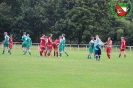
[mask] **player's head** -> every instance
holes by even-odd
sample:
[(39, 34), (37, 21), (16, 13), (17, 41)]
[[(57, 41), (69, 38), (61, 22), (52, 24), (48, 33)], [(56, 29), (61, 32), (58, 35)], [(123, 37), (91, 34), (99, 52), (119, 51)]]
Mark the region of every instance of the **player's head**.
[(100, 38), (99, 37), (99, 35), (96, 35), (96, 39)]
[(23, 35), (26, 35), (26, 32), (23, 32)]
[(62, 39), (62, 36), (59, 36), (59, 39)]
[(63, 32), (62, 37), (65, 37), (65, 34)]
[(111, 40), (111, 37), (108, 37), (108, 40)]
[(91, 40), (94, 40), (94, 37), (91, 37)]
[(121, 37), (121, 40), (125, 39), (123, 38), (125, 37)]
[(29, 35), (31, 34), (27, 34), (27, 37), (31, 36)]
[(96, 40), (96, 37), (94, 37), (94, 40)]
[(9, 33), (5, 32), (4, 31), (4, 35), (7, 35)]
[(48, 38), (46, 35), (45, 38)]
[(49, 34), (49, 37), (52, 37), (53, 35), (54, 34)]
[(42, 34), (42, 37), (45, 37), (45, 34)]

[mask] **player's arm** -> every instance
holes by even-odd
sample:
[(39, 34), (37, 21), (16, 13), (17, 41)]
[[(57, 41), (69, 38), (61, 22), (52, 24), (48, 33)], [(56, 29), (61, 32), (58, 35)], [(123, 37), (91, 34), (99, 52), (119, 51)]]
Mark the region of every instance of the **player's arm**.
[(3, 45), (5, 42), (5, 40), (3, 40), (2, 43)]

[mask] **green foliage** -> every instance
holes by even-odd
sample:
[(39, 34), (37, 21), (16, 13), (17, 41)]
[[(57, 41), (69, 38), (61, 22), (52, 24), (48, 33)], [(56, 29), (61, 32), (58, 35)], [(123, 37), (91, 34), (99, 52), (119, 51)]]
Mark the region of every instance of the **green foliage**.
[[(67, 43), (86, 43), (90, 40), (91, 36), (95, 36), (97, 33), (103, 41), (106, 41), (107, 37), (112, 37), (114, 45), (115, 44), (119, 44), (115, 41), (119, 41), (121, 36), (124, 36), (127, 40), (132, 41), (133, 37), (132, 33), (133, 29), (132, 24), (132, 15), (126, 20), (117, 20), (111, 13), (109, 9), (110, 9), (110, 0), (11, 0), (13, 1), (6, 0), (2, 0), (0, 3), (0, 41), (2, 41), (3, 37), (3, 32), (6, 31), (9, 33), (13, 33), (14, 37), (14, 41), (21, 41), (22, 32), (25, 31), (30, 34), (33, 41), (34, 42), (39, 42), (39, 38), (41, 35), (43, 33), (47, 35), (51, 33), (55, 34), (53, 39), (59, 38), (57, 37), (62, 34), (60, 33), (65, 33), (66, 35), (67, 41), (68, 39)], [(123, 32), (122, 34), (120, 29), (122, 28)], [(129, 46), (132, 42), (128, 42)]]

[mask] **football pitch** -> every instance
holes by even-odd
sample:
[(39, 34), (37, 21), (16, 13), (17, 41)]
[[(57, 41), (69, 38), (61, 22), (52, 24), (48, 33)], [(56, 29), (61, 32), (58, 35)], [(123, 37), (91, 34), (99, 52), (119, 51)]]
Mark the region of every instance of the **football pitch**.
[[(93, 58), (91, 59), (87, 59), (88, 51), (82, 51), (84, 50), (79, 51), (75, 50), (68, 50), (69, 56), (68, 58), (63, 52), (63, 57), (61, 58), (54, 57), (52, 52), (52, 57), (48, 58), (49, 57), (38, 57), (40, 51), (36, 50), (32, 50), (32, 54), (31, 57), (28, 53), (25, 55), (21, 55), (24, 53), (19, 49), (15, 49), (17, 50), (12, 50), (12, 55), (7, 54), (7, 51), (4, 55), (0, 54), (0, 88), (133, 88), (133, 53), (128, 51), (127, 54), (127, 58), (124, 58), (123, 54), (122, 56), (123, 57), (119, 58), (118, 57), (119, 52), (113, 51), (111, 55), (111, 60), (108, 60), (105, 52), (103, 52), (101, 57), (101, 61), (97, 61)], [(3, 51), (0, 48), (1, 52)]]

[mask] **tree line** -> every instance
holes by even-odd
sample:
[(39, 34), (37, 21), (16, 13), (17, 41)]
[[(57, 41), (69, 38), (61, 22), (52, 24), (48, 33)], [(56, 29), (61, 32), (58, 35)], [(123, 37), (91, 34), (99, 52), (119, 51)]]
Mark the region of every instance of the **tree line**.
[(110, 11), (110, 6), (111, 0), (0, 0), (0, 41), (4, 40), (3, 33), (5, 31), (6, 31), (13, 34), (14, 41), (19, 42), (21, 42), (21, 37), (23, 32), (25, 31), (30, 34), (33, 42), (39, 42), (40, 39), (39, 39), (42, 34), (42, 33), (47, 35), (50, 33), (54, 34), (53, 39), (59, 38), (57, 37), (63, 33), (67, 34), (66, 35), (67, 43), (78, 43), (76, 44), (88, 43), (91, 38), (91, 36), (94, 36), (98, 34), (103, 41), (107, 41), (105, 40), (109, 37), (113, 38), (112, 39), (114, 44), (120, 44), (120, 36), (124, 36), (127, 41), (127, 45), (132, 45), (133, 41), (133, 25), (132, 21), (133, 21), (132, 15), (126, 19), (120, 20), (114, 17)]

